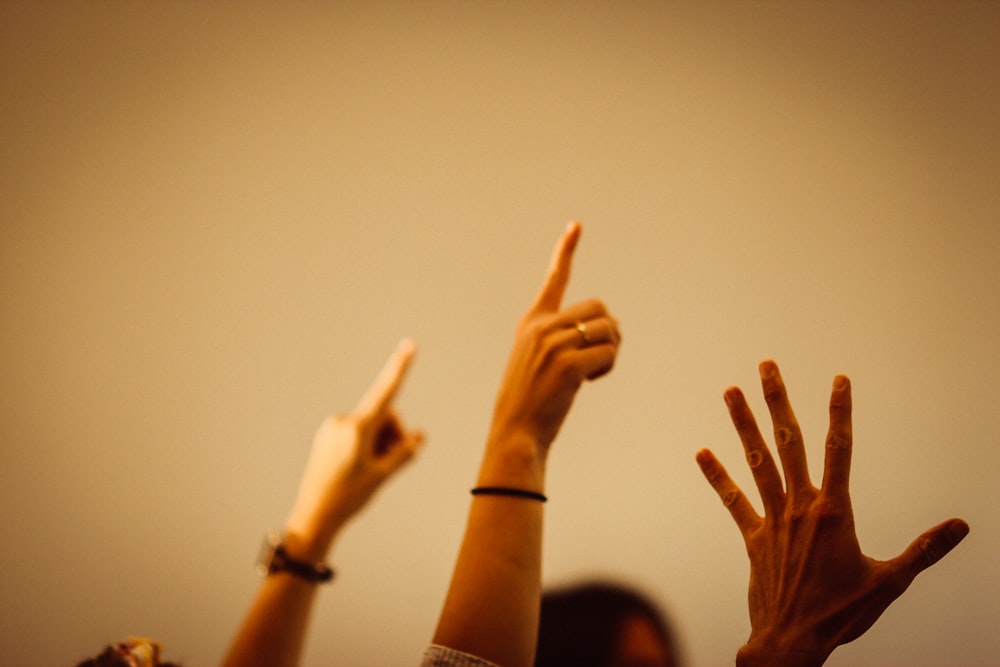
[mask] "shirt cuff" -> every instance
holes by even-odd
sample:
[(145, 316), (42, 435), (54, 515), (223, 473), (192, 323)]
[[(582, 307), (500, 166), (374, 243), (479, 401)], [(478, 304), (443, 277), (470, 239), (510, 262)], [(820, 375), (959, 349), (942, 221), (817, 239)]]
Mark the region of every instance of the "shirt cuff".
[(500, 667), (494, 663), (470, 654), (439, 645), (430, 645), (425, 652), (421, 667)]

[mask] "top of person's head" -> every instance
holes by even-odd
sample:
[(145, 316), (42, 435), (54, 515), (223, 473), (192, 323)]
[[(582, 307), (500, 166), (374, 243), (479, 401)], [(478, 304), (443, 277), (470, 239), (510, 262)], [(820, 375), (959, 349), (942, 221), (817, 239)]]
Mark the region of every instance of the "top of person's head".
[(160, 663), (160, 656), (162, 648), (158, 642), (143, 638), (131, 638), (114, 646), (109, 645), (97, 656), (80, 662), (77, 667), (181, 667), (173, 663)]
[(546, 591), (542, 597), (540, 625), (535, 667), (562, 667), (570, 664), (576, 667), (680, 667), (679, 653), (672, 628), (660, 608), (646, 595), (630, 587), (615, 582), (593, 581)]

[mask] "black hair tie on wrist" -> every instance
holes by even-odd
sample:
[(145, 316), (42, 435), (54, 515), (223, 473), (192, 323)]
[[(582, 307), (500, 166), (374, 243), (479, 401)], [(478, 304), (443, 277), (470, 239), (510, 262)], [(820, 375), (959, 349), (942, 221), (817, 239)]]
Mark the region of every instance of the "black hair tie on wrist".
[(513, 488), (503, 487), (476, 487), (471, 490), (472, 496), (485, 495), (496, 495), (505, 496), (535, 500), (543, 503), (547, 501), (547, 496), (537, 492)]

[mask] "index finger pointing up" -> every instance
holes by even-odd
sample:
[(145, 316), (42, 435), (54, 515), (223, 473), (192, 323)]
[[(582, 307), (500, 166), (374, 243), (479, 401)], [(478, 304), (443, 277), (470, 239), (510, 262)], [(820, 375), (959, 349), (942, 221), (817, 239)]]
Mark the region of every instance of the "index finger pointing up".
[(570, 276), (570, 268), (574, 251), (581, 233), (581, 226), (579, 222), (574, 221), (569, 223), (559, 240), (553, 252), (546, 278), (532, 306), (532, 310), (541, 311), (558, 311)]
[(399, 389), (406, 372), (416, 352), (416, 345), (412, 339), (404, 339), (399, 344), (384, 366), (376, 379), (359, 403), (357, 409), (358, 413), (370, 415), (382, 413), (388, 408)]

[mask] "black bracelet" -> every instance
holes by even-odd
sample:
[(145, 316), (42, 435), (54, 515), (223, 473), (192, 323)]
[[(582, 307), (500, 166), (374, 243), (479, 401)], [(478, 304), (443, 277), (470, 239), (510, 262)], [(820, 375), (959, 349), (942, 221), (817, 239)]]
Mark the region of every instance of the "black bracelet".
[(513, 488), (503, 487), (476, 487), (471, 490), (471, 494), (475, 496), (480, 495), (498, 495), (535, 500), (543, 503), (547, 501), (547, 496), (537, 492)]

